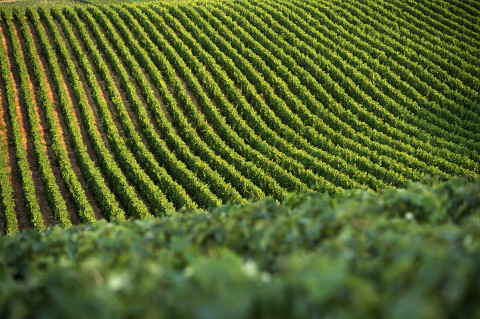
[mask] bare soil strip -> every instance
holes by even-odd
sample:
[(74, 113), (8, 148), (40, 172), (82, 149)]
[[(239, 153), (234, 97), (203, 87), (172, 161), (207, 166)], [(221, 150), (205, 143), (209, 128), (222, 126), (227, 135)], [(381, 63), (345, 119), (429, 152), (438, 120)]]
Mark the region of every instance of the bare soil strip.
[[(20, 173), (16, 159), (16, 155), (12, 124), (8, 115), (7, 106), (7, 102), (5, 93), (5, 89), (2, 85), (3, 92), (2, 97), (2, 104), (4, 107), (4, 119), (7, 129), (8, 133), (9, 158), (9, 165), (12, 170), (11, 175), (13, 192), (15, 203), (15, 211), (17, 215), (18, 225), (19, 229), (26, 229), (30, 228), (29, 218), (26, 209), (23, 190), (23, 186), (21, 182)], [(11, 70), (13, 62), (10, 51), (8, 50), (6, 30), (5, 22), (2, 20), (0, 24), (0, 32), (2, 39), (2, 44), (7, 55), (9, 67)], [(17, 105), (19, 104), (18, 97), (18, 93), (15, 91)], [(12, 74), (12, 78), (14, 89), (16, 91), (16, 87)], [(22, 121), (20, 121), (20, 125), (22, 125)]]
[[(61, 142), (63, 147), (66, 151), (67, 155), (72, 167), (72, 169), (85, 192), (89, 203), (94, 211), (97, 220), (104, 218), (100, 211), (95, 199), (88, 186), (77, 162), (75, 152), (72, 146), (65, 121), (62, 113), (59, 109), (58, 100), (53, 90), (54, 84), (51, 75), (51, 71), (48, 67), (45, 58), (42, 54), (38, 54), (39, 61), (45, 75), (47, 91), (53, 108), (53, 112), (57, 123), (57, 128), (61, 137)], [(41, 52), (41, 48), (38, 37), (36, 35), (30, 21), (27, 20), (28, 27), (36, 48), (37, 52)], [(72, 223), (76, 220), (78, 220), (78, 216), (74, 219), (72, 219)]]
[[(5, 164), (6, 164), (5, 168), (7, 175), (8, 182), (11, 184), (12, 183), (11, 170), (9, 158), (8, 134), (7, 128), (4, 119), (5, 113), (4, 111), (6, 103), (5, 98), (5, 93), (2, 87), (0, 87), (0, 105), (3, 107), (0, 107), (0, 152), (2, 152), (5, 160)], [(4, 218), (2, 215), (5, 213), (0, 211), (0, 234), (3, 235), (5, 234)]]
[[(1, 101), (0, 114), (0, 140), (1, 150), (5, 158), (5, 161), (7, 164), (7, 170), (10, 170), (10, 165), (8, 165), (10, 161), (9, 142), (9, 136), (11, 135), (8, 131), (6, 122), (6, 117), (8, 116), (6, 108), (6, 94), (2, 85), (0, 88), (0, 97)], [(8, 171), (8, 179), (11, 184), (11, 176)]]
[[(59, 165), (56, 163), (55, 156), (52, 146), (52, 142), (49, 135), (44, 128), (49, 127), (43, 109), (39, 108), (40, 102), (39, 95), (35, 93), (35, 97), (33, 101), (39, 129), (42, 139), (42, 143), (49, 159), (51, 168), (57, 184), (66, 203), (68, 211), (70, 214), (70, 219), (74, 225), (80, 222), (80, 221), (75, 213), (75, 207), (71, 198), (71, 196), (62, 177)], [(24, 57), (24, 58), (29, 75), (30, 89), (33, 93), (35, 90), (32, 79), (34, 78), (33, 70), (29, 61)], [(17, 36), (22, 52), (27, 52), (25, 45), (24, 38), (20, 39), (20, 33), (18, 30)]]
[[(9, 163), (10, 156), (8, 151), (9, 139), (8, 137), (9, 135), (5, 121), (5, 116), (7, 116), (6, 105), (6, 99), (4, 90), (1, 87), (0, 95), (2, 103), (1, 102), (0, 113), (0, 145), (2, 146), (1, 150), (3, 153), (6, 162)], [(11, 178), (12, 177), (8, 176), (8, 179), (11, 183)]]
[[(6, 92), (3, 81), (0, 81), (0, 95), (1, 99), (0, 106), (0, 123), (2, 152), (4, 152), (7, 173), (10, 184), (12, 186), (15, 210), (18, 215), (27, 216), (25, 205), (23, 203), (23, 197), (22, 186), (16, 161), (15, 150), (12, 128), (8, 114)], [(3, 33), (3, 23), (0, 26), (0, 35), (3, 41), (4, 40)], [(1, 219), (1, 227), (2, 235), (4, 232), (4, 227), (3, 216)], [(28, 216), (23, 222), (28, 226)], [(5, 46), (4, 41), (1, 42), (5, 49)]]
[[(28, 140), (27, 146), (29, 150), (27, 154), (27, 158), (30, 163), (36, 188), (36, 193), (41, 210), (45, 225), (48, 226), (54, 225), (56, 221), (48, 202), (45, 190), (39, 168), (37, 164), (32, 141), (31, 130), (38, 130), (41, 136), (46, 135), (40, 123), (37, 128), (30, 128), (28, 121), (25, 105), (20, 111), (17, 104), (17, 116), (23, 112), (24, 129), (29, 131), (24, 133), (28, 135)], [(20, 53), (24, 61), (26, 61), (25, 56), (24, 47), (19, 40), (19, 36), (20, 32), (17, 25), (14, 22), (13, 27), (17, 43), (20, 49)], [(33, 84), (31, 80), (31, 74), (28, 78), (30, 94), (32, 97), (33, 105), (38, 116), (38, 109), (36, 101), (35, 93)], [(45, 151), (46, 149), (45, 140), (42, 140), (42, 144)]]
[[(29, 87), (30, 93), (31, 91), (33, 95), (35, 95), (32, 100), (35, 112), (38, 119), (38, 112), (37, 95), (33, 93), (35, 92), (34, 86), (31, 80), (32, 76), (31, 70), (27, 67), (28, 77)], [(38, 130), (40, 134), (42, 137), (42, 145), (44, 150), (47, 151), (47, 145), (44, 136), (45, 136), (45, 132), (43, 127), (40, 121), (39, 120), (37, 127), (35, 128), (31, 128), (34, 130)], [(24, 52), (25, 52), (25, 47), (23, 41), (20, 41), (18, 37), (18, 29), (14, 29), (17, 37), (17, 42), (19, 46), (21, 49), (21, 54), (25, 62), (26, 64), (27, 62)]]

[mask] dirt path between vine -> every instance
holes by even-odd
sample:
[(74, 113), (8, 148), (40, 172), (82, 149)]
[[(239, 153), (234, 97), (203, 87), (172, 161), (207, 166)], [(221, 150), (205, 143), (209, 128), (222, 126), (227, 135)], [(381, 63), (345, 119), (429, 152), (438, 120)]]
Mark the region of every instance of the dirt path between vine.
[[(78, 164), (73, 146), (69, 136), (67, 127), (62, 112), (58, 109), (60, 108), (57, 96), (53, 92), (54, 85), (51, 74), (51, 71), (45, 58), (42, 54), (38, 55), (40, 64), (46, 79), (45, 83), (50, 102), (51, 102), (54, 116), (57, 124), (57, 129), (61, 138), (61, 144), (66, 152), (73, 171), (85, 192), (87, 199), (95, 214), (96, 219), (103, 219), (103, 215), (102, 215), (95, 199), (91, 192)], [(41, 52), (41, 46), (39, 40), (34, 31), (34, 29), (30, 22), (28, 22), (30, 33), (35, 45), (37, 52)], [(78, 216), (72, 219), (72, 223), (78, 220)]]

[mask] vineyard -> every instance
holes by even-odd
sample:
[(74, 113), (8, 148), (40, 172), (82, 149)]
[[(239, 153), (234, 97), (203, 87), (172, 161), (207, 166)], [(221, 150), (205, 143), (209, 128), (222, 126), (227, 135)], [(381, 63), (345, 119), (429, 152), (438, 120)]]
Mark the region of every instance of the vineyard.
[(227, 0), (128, 5), (30, 7), (0, 11), (0, 102), (0, 227), (2, 234), (28, 229), (40, 231), (55, 224), (63, 227), (105, 220), (139, 219), (172, 214), (176, 211), (209, 209), (229, 203), (244, 204), (269, 197), (281, 202), (291, 192), (318, 192), (332, 195), (348, 189), (378, 190), (402, 187), (431, 175), (444, 180), (465, 175), (470, 181), (480, 177), (480, 3), (474, 0), (383, 1), (357, 0)]

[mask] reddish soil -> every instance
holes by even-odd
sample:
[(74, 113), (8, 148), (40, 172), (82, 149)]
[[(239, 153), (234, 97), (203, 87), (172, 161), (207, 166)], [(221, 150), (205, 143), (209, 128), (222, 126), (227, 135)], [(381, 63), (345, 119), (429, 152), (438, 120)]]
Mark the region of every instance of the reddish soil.
[[(59, 111), (60, 107), (58, 104), (58, 100), (53, 90), (54, 86), (51, 75), (51, 70), (47, 67), (48, 63), (43, 55), (39, 54), (39, 61), (45, 75), (46, 82), (46, 87), (53, 109), (53, 113), (56, 119), (57, 126), (61, 139), (61, 143), (66, 152), (71, 165), (72, 169), (85, 192), (88, 201), (95, 213), (96, 219), (103, 219), (103, 215), (102, 215), (94, 197), (89, 188), (87, 183), (84, 178), (79, 167), (73, 147), (68, 133), (68, 129), (63, 118), (63, 114)], [(41, 52), (41, 48), (38, 37), (36, 35), (33, 27), (29, 21), (28, 23), (29, 29), (36, 48), (37, 52)], [(78, 217), (74, 212), (76, 211), (74, 210), (70, 212), (72, 224), (75, 221), (79, 221)]]
[[(49, 159), (51, 168), (57, 184), (67, 207), (67, 209), (70, 214), (70, 220), (75, 224), (79, 222), (75, 213), (75, 207), (61, 174), (59, 166), (56, 162), (56, 158), (52, 146), (52, 142), (49, 135), (46, 131), (48, 124), (43, 110), (39, 106), (41, 102), (38, 94), (35, 94), (35, 99), (33, 100), (35, 112), (37, 118), (39, 131), (42, 138), (42, 143)], [(38, 88), (34, 88), (32, 80), (34, 76), (30, 62), (26, 59), (25, 59), (27, 70), (29, 74), (30, 88), (33, 93)], [(19, 43), (23, 52), (27, 52), (23, 37), (19, 42)], [(38, 57), (38, 54), (34, 55)]]
[[(2, 81), (0, 81), (0, 93), (1, 99), (0, 103), (2, 106), (0, 109), (0, 126), (3, 134), (1, 143), (2, 151), (5, 155), (5, 162), (9, 181), (13, 191), (12, 195), (14, 200), (15, 212), (19, 215), (27, 217), (23, 222), (28, 229), (28, 219), (26, 211), (26, 208), (23, 202), (23, 197), (22, 186), (16, 161), (14, 140), (10, 120), (6, 109), (7, 103), (5, 88)], [(2, 227), (0, 231), (4, 232), (3, 218), (1, 218)]]
[[(35, 153), (33, 147), (31, 130), (35, 129), (39, 130), (41, 135), (44, 135), (43, 127), (39, 126), (31, 129), (27, 117), (27, 110), (24, 103), (20, 100), (20, 104), (17, 104), (17, 115), (20, 121), (20, 125), (22, 132), (22, 138), (24, 139), (24, 146), (27, 145), (27, 157), (32, 173), (33, 180), (35, 184), (35, 194), (36, 194), (45, 225), (48, 226), (55, 225), (56, 221), (49, 204), (48, 205), (47, 197), (38, 165), (37, 166)], [(20, 54), (25, 62), (25, 55), (18, 40), (19, 33), (18, 28), (15, 24), (13, 25), (18, 47), (20, 48)], [(34, 107), (36, 108), (35, 93), (33, 90), (33, 83), (28, 76), (29, 87)], [(21, 83), (18, 77), (17, 79), (18, 86)], [(21, 98), (19, 93), (15, 93), (17, 97)], [(25, 141), (27, 138), (29, 142)], [(17, 73), (16, 76), (20, 76)]]
[[(15, 211), (17, 215), (18, 225), (19, 229), (26, 229), (30, 228), (28, 213), (27, 213), (24, 199), (23, 188), (21, 181), (19, 169), (16, 159), (16, 154), (12, 124), (7, 110), (4, 114), (4, 123), (6, 124), (7, 132), (11, 132), (8, 135), (9, 157), (9, 166), (11, 169), (11, 178), (13, 193), (15, 204)], [(0, 22), (0, 31), (2, 39), (2, 44), (7, 55), (8, 59), (9, 69), (12, 69), (12, 59), (10, 51), (8, 50), (6, 28), (4, 21)], [(2, 105), (6, 106), (7, 104), (5, 88), (1, 87), (4, 89), (2, 96)], [(18, 95), (15, 91), (16, 99), (18, 99)], [(17, 90), (14, 82), (14, 84), (14, 90)], [(18, 106), (18, 101), (15, 102)], [(12, 79), (13, 75), (11, 75)]]
[[(0, 96), (2, 103), (1, 102), (2, 107), (0, 107), (0, 141), (1, 151), (3, 154), (6, 163), (9, 163), (10, 157), (9, 150), (8, 152), (9, 139), (8, 137), (9, 135), (5, 121), (7, 114), (7, 110), (5, 109), (6, 105), (6, 98), (4, 90), (3, 91), (3, 87), (0, 92)], [(8, 172), (7, 171), (9, 183), (10, 182), (11, 184), (11, 178), (9, 170)], [(8, 171), (10, 167), (8, 165), (6, 168)]]
[[(0, 152), (2, 152), (5, 159), (5, 169), (7, 173), (7, 178), (10, 185), (12, 181), (11, 174), (11, 170), (9, 164), (8, 140), (6, 125), (4, 119), (4, 108), (5, 107), (0, 107)], [(4, 223), (3, 216), (0, 216), (0, 233), (1, 235), (5, 234), (5, 228)], [(6, 105), (4, 97), (4, 92), (3, 88), (0, 88), (0, 102), (2, 106)]]

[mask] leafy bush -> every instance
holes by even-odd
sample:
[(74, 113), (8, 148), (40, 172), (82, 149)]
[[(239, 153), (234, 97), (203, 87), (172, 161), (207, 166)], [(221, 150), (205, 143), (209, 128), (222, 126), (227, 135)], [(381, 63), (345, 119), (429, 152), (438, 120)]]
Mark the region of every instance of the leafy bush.
[(63, 229), (56, 227), (41, 233), (29, 231), (2, 238), (0, 242), (0, 317), (77, 318), (103, 317), (164, 318), (471, 318), (480, 316), (478, 301), (480, 290), (480, 183), (470, 184), (460, 178), (441, 184), (411, 184), (405, 189), (390, 189), (380, 192), (357, 190), (346, 191), (333, 196), (315, 193), (292, 194), (279, 203), (271, 199), (245, 204), (229, 204), (208, 212), (180, 212), (157, 219), (104, 222)]

